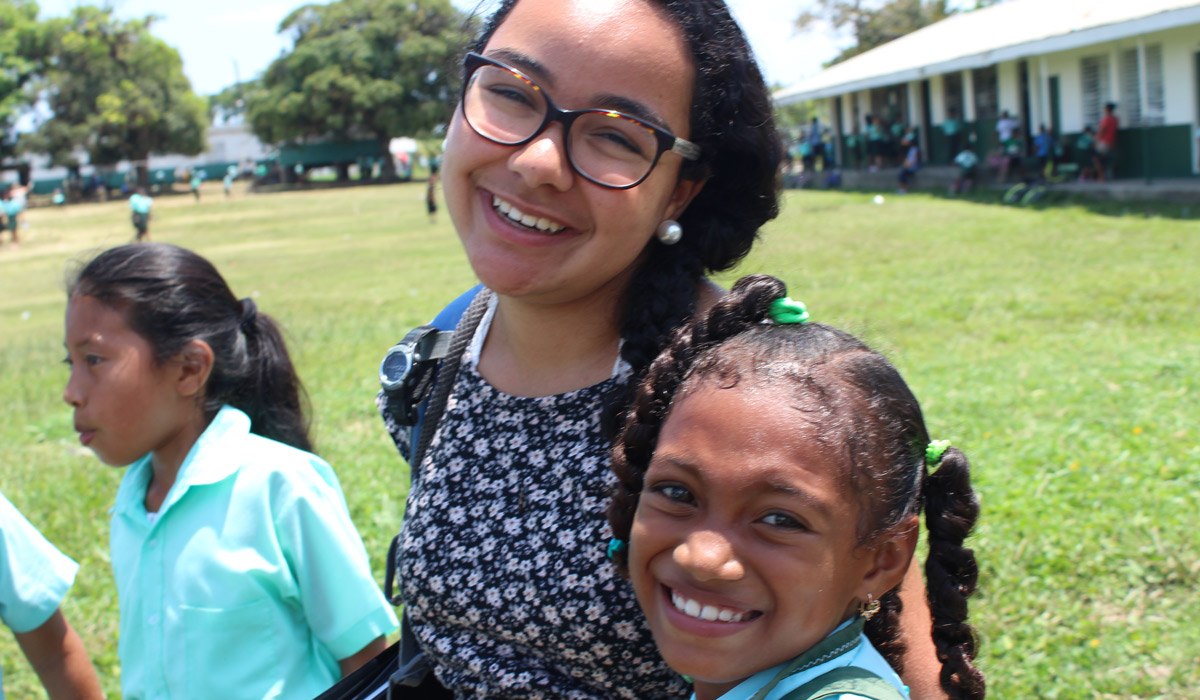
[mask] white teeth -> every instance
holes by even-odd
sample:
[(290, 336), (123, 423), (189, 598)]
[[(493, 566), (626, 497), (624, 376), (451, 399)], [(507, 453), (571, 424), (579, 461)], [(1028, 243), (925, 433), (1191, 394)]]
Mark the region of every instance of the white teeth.
[(559, 225), (548, 219), (536, 216), (522, 212), (510, 203), (494, 195), (493, 200), (494, 208), (509, 219), (530, 228), (552, 234), (564, 230), (564, 226)]
[(675, 608), (689, 616), (707, 621), (739, 622), (746, 618), (747, 612), (736, 612), (731, 609), (708, 605), (701, 606), (697, 601), (685, 598), (671, 590), (671, 599)]

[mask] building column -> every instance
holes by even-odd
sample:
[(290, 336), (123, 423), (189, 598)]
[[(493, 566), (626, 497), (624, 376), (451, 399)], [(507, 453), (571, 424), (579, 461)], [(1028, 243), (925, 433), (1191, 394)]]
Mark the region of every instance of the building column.
[(973, 72), (970, 68), (962, 71), (961, 77), (962, 87), (962, 113), (961, 117), (963, 121), (973, 123), (976, 119), (975, 98), (974, 93)]

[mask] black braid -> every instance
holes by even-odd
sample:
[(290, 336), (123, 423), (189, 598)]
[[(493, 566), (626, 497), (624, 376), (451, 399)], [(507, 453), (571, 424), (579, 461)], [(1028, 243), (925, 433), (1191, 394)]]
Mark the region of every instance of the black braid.
[(965, 455), (953, 446), (945, 452), (937, 469), (926, 478), (923, 490), (926, 524), (929, 534), (929, 554), (924, 568), (933, 624), (932, 635), (942, 667), (941, 683), (952, 699), (982, 700), (985, 695), (985, 681), (981, 670), (973, 664), (977, 651), (977, 641), (973, 627), (967, 621), (967, 600), (976, 590), (979, 569), (972, 549), (962, 546), (979, 516), (979, 504), (970, 484), (970, 467)]
[(903, 659), (906, 649), (900, 630), (900, 621), (903, 608), (898, 588), (894, 588), (880, 597), (880, 610), (865, 624), (864, 633), (897, 674), (903, 674), (904, 666)]

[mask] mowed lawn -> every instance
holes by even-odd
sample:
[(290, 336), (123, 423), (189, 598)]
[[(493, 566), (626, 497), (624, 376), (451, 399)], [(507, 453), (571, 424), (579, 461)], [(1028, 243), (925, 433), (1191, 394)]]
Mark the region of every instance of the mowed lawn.
[[(1200, 681), (1200, 336), (1200, 220), (1159, 218), (1140, 209), (1102, 213), (1068, 205), (1036, 211), (912, 195), (875, 204), (868, 194), (793, 192), (751, 256), (723, 284), (751, 271), (780, 275), (816, 318), (854, 331), (892, 357), (922, 400), (932, 432), (968, 451), (984, 511), (973, 545), (981, 561), (981, 592), (973, 606), (992, 698), (1195, 698)], [(217, 263), (239, 296), (255, 296), (260, 309), (282, 321), (311, 399), (318, 452), (335, 466), (380, 581), (387, 544), (399, 527), (408, 477), (374, 411), (378, 361), (387, 347), (474, 282), (444, 210), (433, 224), (424, 212), (422, 184), (222, 197), (218, 187), (207, 187), (199, 204), (186, 195), (155, 199), (152, 237), (193, 248)], [(83, 637), (111, 696), (119, 697), (118, 608), (108, 557), (108, 514), (122, 471), (104, 466), (76, 442), (69, 408), (62, 403), (64, 276), (74, 264), (133, 235), (126, 202), (30, 210), (21, 248), (0, 247), (0, 489), (58, 546), (82, 565), (64, 612)], [(0, 634), (4, 688), (11, 698), (41, 697), (41, 690), (10, 635)]]

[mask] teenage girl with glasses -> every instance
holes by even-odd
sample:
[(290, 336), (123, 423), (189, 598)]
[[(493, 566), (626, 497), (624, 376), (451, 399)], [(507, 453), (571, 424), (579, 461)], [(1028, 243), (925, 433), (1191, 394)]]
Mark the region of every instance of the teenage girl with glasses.
[[(473, 270), (483, 285), (487, 308), (454, 376), (437, 378), (451, 384), (446, 408), (413, 476), (399, 545), (397, 578), (415, 638), (433, 663), (437, 679), (458, 697), (525, 698), (686, 698), (689, 687), (661, 661), (628, 586), (605, 560), (608, 453), (632, 382), (661, 350), (669, 333), (697, 309), (708, 308), (724, 293), (705, 276), (734, 266), (749, 250), (760, 226), (777, 214), (777, 175), (782, 152), (774, 129), (770, 96), (744, 36), (722, 0), (506, 0), (486, 24), (465, 63), (463, 99), (448, 129), (442, 174), (444, 201)], [(381, 402), (386, 423), (402, 454), (410, 455), (408, 430), (396, 425)]]

